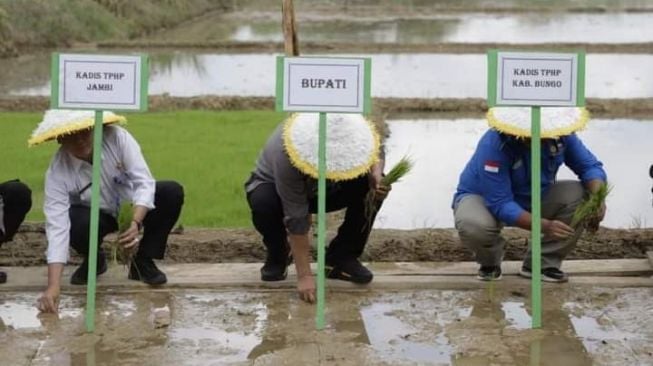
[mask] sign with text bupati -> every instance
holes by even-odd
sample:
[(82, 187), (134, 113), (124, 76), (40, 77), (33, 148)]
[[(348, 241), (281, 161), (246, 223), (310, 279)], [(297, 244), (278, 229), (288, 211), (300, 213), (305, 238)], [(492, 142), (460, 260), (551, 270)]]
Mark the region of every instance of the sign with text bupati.
[(51, 102), (52, 108), (84, 109), (95, 110), (139, 110), (143, 111), (147, 109), (148, 77), (148, 59), (146, 55), (107, 55), (85, 54), (62, 54), (54, 53), (52, 60), (52, 87)]
[(584, 94), (585, 60), (584, 53), (545, 53), (488, 51), (488, 105), (493, 106), (508, 106), (512, 105), (533, 106), (581, 106), (585, 104)]
[(315, 112), (369, 113), (370, 109), (370, 78), (371, 60), (367, 58), (329, 58), (307, 57), (287, 57), (279, 56), (277, 60), (276, 109), (280, 111)]

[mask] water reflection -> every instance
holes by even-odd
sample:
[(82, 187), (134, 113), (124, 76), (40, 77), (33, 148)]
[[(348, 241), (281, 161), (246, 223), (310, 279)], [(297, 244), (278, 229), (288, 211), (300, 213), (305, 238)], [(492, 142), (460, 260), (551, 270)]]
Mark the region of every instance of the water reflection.
[[(453, 217), (450, 206), (460, 173), (475, 149), (479, 138), (488, 129), (485, 120), (461, 119), (457, 120), (389, 120), (390, 136), (386, 144), (387, 154), (386, 166), (390, 167), (406, 154), (412, 156), (415, 163), (414, 169), (395, 186), (379, 213), (375, 223), (376, 227), (404, 229), (436, 227), (453, 227)], [(613, 228), (640, 228), (653, 227), (653, 210), (650, 205), (650, 181), (648, 169), (653, 160), (653, 146), (650, 141), (653, 131), (653, 121), (617, 120), (593, 119), (587, 129), (578, 133), (585, 144), (603, 162), (613, 189), (607, 199), (608, 210), (602, 225)], [(574, 178), (573, 173), (564, 166), (558, 175), (559, 179)]]
[[(653, 15), (649, 13), (546, 13), (538, 12), (487, 14), (476, 12), (458, 12), (430, 13), (404, 5), (385, 10), (377, 8), (364, 11), (321, 11), (298, 13), (297, 20), (301, 41), (312, 42), (388, 43), (407, 44), (464, 43), (492, 43), (497, 42), (517, 44), (526, 43), (632, 43), (653, 41), (653, 30), (648, 26), (653, 20)], [(248, 11), (249, 12), (214, 13), (192, 22), (146, 37), (150, 40), (200, 42), (220, 41), (251, 42), (283, 42), (280, 12)]]
[[(0, 351), (6, 364), (55, 365), (59, 366), (133, 364), (180, 365), (249, 363), (262, 364), (434, 364), (475, 365), (500, 364), (529, 365), (589, 365), (593, 362), (600, 364), (648, 364), (651, 352), (651, 289), (575, 289), (563, 287), (543, 291), (543, 329), (530, 330), (530, 307), (525, 288), (508, 291), (499, 283), (494, 287), (476, 291), (414, 291), (358, 294), (333, 292), (328, 294), (326, 330), (314, 330), (315, 307), (302, 303), (289, 292), (219, 292), (143, 293), (99, 296), (96, 334), (85, 333), (83, 315), (73, 318), (39, 317), (40, 325), (0, 330)], [(11, 304), (13, 309), (30, 306), (35, 295), (7, 294), (2, 305)], [(169, 309), (171, 319), (168, 327), (158, 328), (153, 324), (152, 314), (155, 309)], [(83, 307), (81, 294), (65, 304), (62, 311)], [(0, 318), (7, 322), (10, 307), (0, 306)]]
[[(275, 88), (275, 54), (211, 54), (187, 52), (164, 53), (152, 52), (151, 57), (151, 68), (149, 89), (151, 95), (164, 94), (185, 97), (205, 95), (273, 96)], [(479, 54), (365, 54), (356, 56), (372, 57), (372, 95), (376, 97), (420, 98), (486, 98), (486, 56)], [(589, 54), (587, 58), (586, 77), (586, 96), (594, 98), (615, 98), (620, 99), (653, 97), (653, 68), (647, 67), (653, 63), (653, 55)], [(3, 73), (0, 85), (0, 95), (49, 95), (49, 55), (44, 54), (0, 61), (0, 68), (8, 71)]]

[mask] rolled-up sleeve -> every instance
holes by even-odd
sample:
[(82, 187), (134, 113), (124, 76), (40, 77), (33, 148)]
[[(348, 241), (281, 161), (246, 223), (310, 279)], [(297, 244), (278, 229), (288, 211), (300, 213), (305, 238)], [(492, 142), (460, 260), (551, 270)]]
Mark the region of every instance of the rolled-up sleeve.
[(69, 214), (70, 202), (63, 178), (58, 176), (59, 172), (53, 170), (51, 166), (46, 173), (45, 186), (44, 211), (46, 222), (46, 235), (48, 244), (46, 255), (48, 263), (66, 263), (68, 260), (70, 240), (70, 221)]
[(284, 223), (288, 232), (294, 235), (302, 235), (307, 233), (310, 228), (310, 223), (308, 194), (304, 175), (295, 168), (290, 162), (286, 154), (280, 153), (275, 159), (274, 178), (276, 188), (282, 203), (284, 216)]
[(583, 183), (598, 179), (607, 182), (607, 174), (603, 168), (603, 164), (589, 151), (578, 137), (574, 133), (566, 138), (565, 163), (578, 177)]
[(139, 145), (135, 139), (125, 129), (120, 129), (121, 131), (119, 138), (123, 160), (127, 175), (133, 186), (133, 191), (132, 204), (146, 207), (149, 209), (154, 209), (155, 181), (144, 158)]
[(505, 153), (490, 144), (479, 145), (479, 158), (475, 159), (476, 169), (480, 181), (478, 186), (481, 187), (481, 194), (489, 211), (499, 220), (509, 225), (514, 225), (517, 219), (525, 210), (515, 201), (512, 189), (512, 184), (510, 175), (511, 169), (511, 160)]

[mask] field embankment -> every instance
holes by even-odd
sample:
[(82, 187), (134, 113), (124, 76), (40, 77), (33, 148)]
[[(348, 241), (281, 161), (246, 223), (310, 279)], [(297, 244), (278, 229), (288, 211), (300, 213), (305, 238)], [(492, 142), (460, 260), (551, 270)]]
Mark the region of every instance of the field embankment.
[(157, 30), (174, 26), (188, 19), (208, 11), (228, 8), (232, 2), (224, 0), (43, 0), (1, 0), (0, 5), (0, 58), (14, 55), (23, 48), (72, 46), (73, 44), (113, 40), (129, 40)]

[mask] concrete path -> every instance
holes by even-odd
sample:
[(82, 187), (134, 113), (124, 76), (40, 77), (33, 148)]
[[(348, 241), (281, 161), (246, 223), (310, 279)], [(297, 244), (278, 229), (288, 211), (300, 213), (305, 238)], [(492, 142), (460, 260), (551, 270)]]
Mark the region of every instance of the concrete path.
[[(368, 265), (375, 275), (374, 281), (366, 286), (357, 285), (342, 281), (328, 280), (327, 285), (331, 289), (354, 290), (366, 290), (447, 289), (483, 288), (487, 283), (475, 279), (478, 264), (471, 262), (375, 262)], [(295, 285), (295, 276), (294, 267), (290, 265), (288, 280), (276, 282), (261, 282), (259, 273), (260, 263), (223, 263), (213, 264), (173, 264), (160, 266), (168, 276), (169, 282), (158, 289), (232, 289), (243, 288), (263, 290), (293, 290)], [(653, 260), (645, 259), (618, 259), (614, 260), (565, 260), (563, 269), (570, 274), (570, 285), (613, 287), (653, 287)], [(42, 291), (47, 283), (47, 266), (38, 267), (7, 267), (3, 268), (8, 274), (8, 282), (0, 286), (0, 291)], [(134, 291), (151, 290), (148, 286), (140, 282), (127, 280), (127, 268), (117, 265), (98, 278), (98, 291)], [(496, 284), (500, 286), (528, 287), (531, 281), (517, 276), (521, 263), (518, 261), (508, 261), (503, 263), (504, 278)], [(68, 281), (76, 266), (67, 266), (64, 272), (62, 291), (67, 292), (85, 291), (86, 286), (71, 286)], [(545, 283), (546, 287), (559, 285)], [(317, 265), (313, 264), (314, 272)]]

